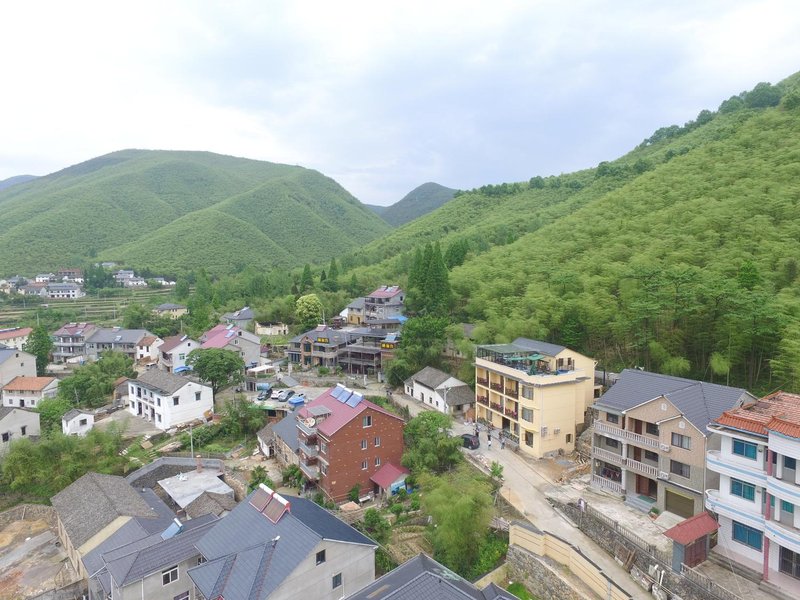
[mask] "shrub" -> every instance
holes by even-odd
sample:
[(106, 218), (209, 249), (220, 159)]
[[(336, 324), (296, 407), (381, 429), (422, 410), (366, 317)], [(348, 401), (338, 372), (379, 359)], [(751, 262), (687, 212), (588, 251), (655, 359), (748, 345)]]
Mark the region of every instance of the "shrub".
[(318, 375), (321, 376), (326, 376), (330, 374), (330, 369), (327, 367), (322, 366), (318, 368)]
[(348, 499), (354, 502), (358, 502), (360, 497), (360, 491), (361, 489), (360, 484), (355, 484), (348, 493)]
[(400, 504), (395, 504), (390, 507), (390, 512), (399, 518), (399, 516), (403, 513), (404, 509), (404, 507)]

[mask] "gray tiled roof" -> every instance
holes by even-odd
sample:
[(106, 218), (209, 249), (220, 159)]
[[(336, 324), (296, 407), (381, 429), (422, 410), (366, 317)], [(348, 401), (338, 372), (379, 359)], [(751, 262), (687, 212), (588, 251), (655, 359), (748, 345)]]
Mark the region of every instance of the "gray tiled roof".
[(717, 418), (726, 410), (739, 405), (745, 400), (753, 400), (752, 396), (743, 389), (632, 369), (626, 369), (621, 373), (617, 382), (595, 402), (597, 406), (610, 408), (619, 411), (625, 411), (659, 397), (664, 396), (696, 427), (705, 434), (707, 423)]
[(533, 340), (528, 338), (519, 337), (514, 340), (513, 344), (524, 348), (530, 350), (538, 352), (546, 356), (554, 357), (567, 348), (564, 346), (545, 342), (537, 340)]
[(469, 386), (465, 385), (461, 386), (456, 386), (450, 389), (446, 396), (447, 406), (459, 406), (475, 402), (475, 394)]
[[(22, 351), (17, 350), (16, 348), (10, 347), (4, 345), (0, 345), (0, 364), (2, 364), (7, 360), (16, 356), (17, 352), (18, 353), (22, 354)], [(32, 355), (25, 353), (25, 356), (32, 356)]]
[(379, 600), (388, 598), (398, 600), (513, 600), (514, 596), (496, 587), (490, 587), (482, 591), (458, 575), (425, 554), (419, 554), (362, 589), (347, 597), (347, 600)]
[(92, 413), (75, 408), (73, 408), (66, 413), (62, 416), (62, 420), (68, 421), (74, 418), (84, 414), (92, 414)]
[(317, 338), (328, 338), (329, 342), (320, 344), (325, 346), (336, 345), (347, 343), (355, 338), (354, 333), (343, 330), (333, 329), (328, 327), (321, 331), (316, 328), (294, 337), (289, 341), (295, 343), (300, 342), (303, 338), (307, 337), (316, 343)]
[(373, 546), (373, 542), (314, 503), (303, 498), (289, 497), (290, 509), (275, 523), (255, 509), (249, 502), (252, 493), (228, 515), (210, 529), (196, 545), (208, 562), (189, 570), (190, 576), (206, 599), (223, 595), (226, 600), (264, 600), (281, 584), (323, 539), (335, 540)]
[(172, 310), (184, 309), (188, 308), (184, 305), (170, 303), (162, 303), (154, 308), (159, 311)]
[(433, 367), (427, 366), (412, 376), (411, 379), (433, 390), (434, 390), (451, 376), (446, 373)]
[(51, 501), (74, 547), (78, 548), (98, 532), (120, 516), (143, 517), (157, 517), (156, 513), (140, 494), (121, 477), (89, 472), (52, 497)]
[(297, 427), (296, 413), (292, 412), (272, 426), (273, 435), (277, 438), (279, 438), (295, 452), (299, 451), (299, 445)]
[(179, 390), (192, 381), (188, 378), (156, 369), (149, 369), (138, 375), (137, 379), (132, 381), (135, 383), (140, 383), (149, 387), (167, 394), (171, 394)]
[(229, 495), (207, 491), (204, 491), (201, 495), (187, 505), (185, 509), (185, 513), (189, 518), (194, 519), (204, 515), (211, 514), (219, 516), (224, 512), (232, 510), (236, 505), (234, 498)]
[(110, 344), (114, 343), (123, 344), (135, 344), (142, 338), (146, 336), (152, 336), (152, 333), (144, 329), (99, 328), (86, 339), (86, 343), (96, 343)]

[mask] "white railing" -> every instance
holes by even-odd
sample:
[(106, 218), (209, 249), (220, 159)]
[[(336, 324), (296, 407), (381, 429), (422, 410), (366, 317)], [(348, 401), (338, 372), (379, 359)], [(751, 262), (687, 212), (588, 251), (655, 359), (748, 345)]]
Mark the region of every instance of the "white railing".
[(592, 486), (604, 489), (619, 495), (624, 495), (624, 491), (620, 483), (604, 478), (598, 475), (592, 474)]
[(637, 444), (650, 447), (657, 449), (659, 448), (659, 440), (656, 438), (652, 438), (630, 431), (613, 426), (601, 421), (596, 421), (594, 425), (595, 432), (601, 434), (630, 441)]
[(607, 450), (595, 447), (593, 447), (593, 456), (597, 458), (606, 462), (612, 463), (616, 465), (622, 466), (624, 460), (622, 456)]
[(649, 476), (653, 478), (657, 478), (659, 470), (657, 467), (628, 458), (625, 458), (625, 466), (630, 469), (636, 472)]

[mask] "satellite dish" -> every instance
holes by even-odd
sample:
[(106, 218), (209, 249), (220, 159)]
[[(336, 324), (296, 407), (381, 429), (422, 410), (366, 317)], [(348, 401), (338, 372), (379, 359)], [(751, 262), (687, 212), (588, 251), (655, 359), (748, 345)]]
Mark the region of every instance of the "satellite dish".
[(314, 427), (315, 423), (315, 422), (314, 418), (309, 418), (311, 417), (304, 419), (304, 423), (307, 427), (312, 428)]

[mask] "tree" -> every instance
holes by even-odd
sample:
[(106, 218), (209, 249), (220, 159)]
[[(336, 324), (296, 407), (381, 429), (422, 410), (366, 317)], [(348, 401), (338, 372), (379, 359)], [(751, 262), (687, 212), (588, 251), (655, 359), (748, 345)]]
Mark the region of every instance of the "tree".
[(409, 319), (404, 326), (400, 343), (394, 359), (389, 365), (387, 375), (392, 385), (400, 385), (409, 376), (426, 366), (439, 366), (442, 361), (442, 351), (446, 342), (448, 322), (445, 317), (423, 316)]
[(73, 408), (73, 403), (69, 398), (58, 396), (53, 398), (46, 398), (38, 402), (36, 409), (40, 416), (40, 425), (42, 432), (61, 431), (61, 420), (64, 414)]
[(188, 298), (190, 293), (190, 288), (188, 280), (184, 276), (177, 279), (175, 287), (175, 296), (177, 300), (184, 300)]
[(338, 275), (339, 277), (338, 267), (335, 258), (332, 257), (326, 279), (324, 281), (321, 286), (324, 291), (335, 292), (339, 290)]
[(295, 306), (295, 320), (301, 327), (304, 332), (311, 329), (322, 322), (323, 306), (319, 298), (316, 294), (308, 294), (297, 299)]
[(751, 108), (764, 108), (779, 105), (781, 98), (781, 90), (767, 82), (760, 82), (751, 91), (746, 94), (744, 99), (745, 105)]
[(257, 488), (263, 483), (268, 487), (275, 490), (274, 482), (269, 477), (265, 467), (258, 465), (250, 472), (250, 480), (248, 486), (248, 492), (251, 492)]
[(192, 367), (195, 374), (203, 381), (210, 383), (214, 396), (221, 389), (227, 386), (241, 381), (245, 364), (241, 356), (235, 352), (219, 348), (210, 348), (208, 349), (196, 349), (190, 352), (186, 360), (186, 364)]
[(460, 449), (462, 445), (461, 437), (450, 437), (451, 418), (445, 414), (435, 411), (426, 411), (414, 418), (406, 424), (404, 431), (406, 450), (402, 458), (402, 463), (416, 474), (426, 471), (437, 473), (443, 473), (451, 468), (463, 459)]
[(37, 375), (44, 376), (49, 360), (49, 356), (53, 348), (53, 342), (46, 329), (42, 326), (38, 326), (30, 333), (27, 341), (23, 346), (23, 350), (35, 356)]
[(314, 288), (313, 277), (310, 265), (306, 263), (303, 270), (299, 285), (300, 292), (305, 292)]
[(391, 529), (391, 525), (386, 518), (381, 515), (379, 511), (374, 508), (370, 508), (365, 511), (363, 522), (363, 531), (372, 539), (379, 544), (383, 545), (389, 540), (389, 536)]
[(205, 304), (210, 304), (214, 296), (212, 283), (209, 277), (204, 269), (201, 269), (197, 275), (195, 283), (195, 297), (201, 302)]
[(142, 329), (146, 327), (148, 323), (154, 316), (151, 310), (143, 304), (133, 302), (127, 306), (123, 312), (123, 327), (127, 329)]
[(100, 354), (98, 361), (81, 366), (71, 375), (60, 382), (58, 390), (58, 396), (69, 400), (73, 405), (94, 408), (102, 406), (109, 402), (114, 389), (114, 381), (121, 377), (135, 378), (137, 374), (133, 367), (133, 362), (127, 355), (113, 351), (105, 351)]

